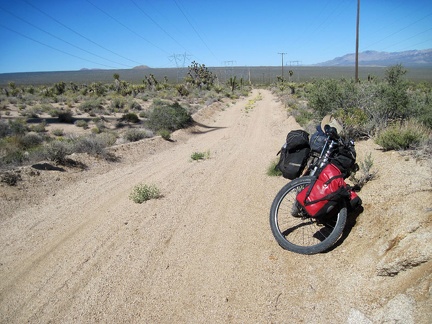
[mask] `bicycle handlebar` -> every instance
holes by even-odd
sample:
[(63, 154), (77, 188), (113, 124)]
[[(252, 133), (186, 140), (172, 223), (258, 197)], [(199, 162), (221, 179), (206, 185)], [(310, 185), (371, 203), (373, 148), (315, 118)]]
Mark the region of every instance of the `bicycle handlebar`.
[(340, 137), (337, 132), (337, 129), (334, 127), (328, 126), (330, 125), (325, 125), (324, 128), (325, 134), (331, 138), (332, 139), (338, 141)]

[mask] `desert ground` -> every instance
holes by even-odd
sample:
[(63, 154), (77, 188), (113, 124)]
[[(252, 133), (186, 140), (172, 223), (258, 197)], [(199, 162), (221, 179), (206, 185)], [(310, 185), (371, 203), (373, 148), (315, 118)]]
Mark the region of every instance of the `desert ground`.
[[(359, 194), (363, 201), (363, 212), (349, 216), (349, 224), (340, 242), (328, 252), (310, 256), (296, 254), (282, 249), (273, 238), (269, 225), (269, 212), (273, 197), (288, 180), (265, 174), (290, 129), (301, 128), (269, 90), (253, 90), (249, 97), (232, 102), (216, 103), (202, 109), (193, 116), (196, 126), (173, 133), (171, 142), (158, 137), (112, 147), (110, 151), (120, 159), (117, 163), (75, 153), (71, 158), (86, 165), (87, 169), (65, 166), (45, 170), (36, 166), (20, 168), (22, 180), (16, 187), (0, 185), (0, 323), (359, 323), (432, 323), (431, 281), (432, 275), (432, 184), (431, 161), (396, 152), (384, 152), (371, 140), (356, 143), (359, 162), (371, 153), (377, 178), (365, 185)], [(133, 187), (141, 183), (157, 185), (163, 197), (138, 204), (129, 199)], [(209, 152), (209, 159), (194, 162), (190, 155), (195, 152)]]

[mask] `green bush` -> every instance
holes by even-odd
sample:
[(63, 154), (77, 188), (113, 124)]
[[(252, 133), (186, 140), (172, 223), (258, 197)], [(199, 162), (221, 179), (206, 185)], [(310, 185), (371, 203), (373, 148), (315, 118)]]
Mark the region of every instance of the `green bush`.
[(277, 160), (273, 160), (267, 169), (267, 175), (270, 176), (282, 176), (282, 172), (278, 169), (275, 169), (275, 168), (279, 161)]
[(124, 137), (127, 141), (132, 142), (138, 141), (142, 139), (151, 137), (151, 135), (147, 130), (141, 129), (136, 129), (132, 128), (132, 129), (127, 130), (124, 135)]
[(71, 111), (69, 110), (65, 111), (60, 111), (58, 114), (58, 121), (61, 123), (73, 123), (73, 119), (74, 120), (72, 116), (73, 116)]
[(418, 147), (427, 140), (430, 135), (430, 130), (425, 127), (417, 122), (412, 121), (410, 122), (406, 122), (401, 125), (394, 125), (389, 127), (385, 129), (380, 133), (376, 139), (376, 143), (381, 146), (385, 150), (401, 150), (412, 149)]
[(126, 104), (126, 100), (124, 98), (120, 97), (116, 97), (112, 99), (110, 106), (113, 109), (122, 109), (124, 108)]
[(129, 197), (130, 199), (136, 203), (142, 203), (151, 199), (157, 199), (161, 197), (162, 197), (160, 190), (154, 185), (140, 184), (136, 186), (135, 186)]
[(350, 178), (349, 178), (356, 187), (361, 188), (368, 182), (376, 178), (377, 171), (373, 171), (371, 170), (373, 166), (373, 160), (370, 153), (369, 153), (364, 160), (358, 163), (359, 167), (358, 171), (350, 175)]
[(0, 119), (0, 138), (2, 138), (8, 136), (11, 132), (10, 125), (9, 123), (5, 121)]
[(116, 139), (108, 134), (102, 134), (98, 135), (94, 134), (91, 134), (87, 136), (83, 136), (75, 140), (72, 144), (72, 148), (73, 152), (80, 153), (86, 153), (93, 156), (99, 156), (107, 160), (114, 160), (116, 159), (112, 154), (107, 151), (107, 147), (113, 144)]
[(51, 132), (53, 135), (58, 136), (62, 136), (64, 135), (64, 131), (63, 129), (55, 128), (57, 129), (53, 129)]
[(61, 164), (65, 164), (66, 162), (66, 156), (72, 153), (73, 153), (73, 148), (70, 142), (57, 140), (55, 140), (48, 143), (45, 148), (45, 158), (56, 163)]
[(98, 112), (102, 110), (103, 109), (102, 105), (102, 101), (98, 98), (94, 98), (92, 99), (86, 100), (86, 101), (81, 104), (80, 103), (79, 110), (80, 110), (87, 113), (94, 112)]
[(85, 129), (89, 128), (88, 127), (88, 123), (84, 120), (80, 119), (82, 120), (77, 120), (74, 122), (75, 126), (84, 128)]
[(25, 149), (31, 148), (39, 145), (43, 143), (44, 139), (42, 136), (36, 133), (27, 133), (27, 134), (23, 136), (20, 138), (20, 142), (21, 146)]
[(140, 120), (137, 114), (133, 113), (127, 113), (122, 116), (121, 121), (123, 121), (133, 123), (138, 123)]
[(158, 131), (158, 133), (162, 138), (166, 140), (170, 140), (171, 136), (171, 132), (169, 130), (165, 129), (162, 129)]
[(150, 128), (156, 131), (160, 130), (165, 129), (172, 131), (183, 128), (187, 126), (192, 122), (192, 118), (188, 111), (184, 108), (178, 103), (169, 104), (164, 102), (154, 103), (152, 110), (149, 115), (148, 123)]
[(191, 159), (196, 161), (201, 160), (209, 159), (210, 157), (210, 151), (206, 151), (208, 152), (193, 152), (191, 156)]

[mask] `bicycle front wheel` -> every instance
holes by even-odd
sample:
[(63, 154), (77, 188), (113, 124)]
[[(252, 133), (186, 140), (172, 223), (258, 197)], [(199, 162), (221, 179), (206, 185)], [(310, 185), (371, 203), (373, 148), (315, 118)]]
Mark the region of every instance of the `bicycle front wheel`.
[(318, 218), (309, 217), (296, 202), (296, 197), (299, 192), (311, 183), (314, 178), (309, 176), (305, 176), (291, 181), (280, 190), (273, 201), (270, 212), (270, 226), (273, 234), (276, 240), (283, 249), (302, 254), (313, 254), (323, 252), (327, 250), (336, 243), (342, 234), (347, 220), (347, 207), (342, 203), (335, 208), (335, 212), (324, 217)]

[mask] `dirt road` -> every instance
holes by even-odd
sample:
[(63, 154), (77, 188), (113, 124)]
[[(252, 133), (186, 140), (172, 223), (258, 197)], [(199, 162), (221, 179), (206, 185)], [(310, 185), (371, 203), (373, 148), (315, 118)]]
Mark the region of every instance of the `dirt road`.
[[(332, 252), (313, 256), (298, 255), (282, 250), (273, 239), (268, 222), (270, 204), (277, 191), (286, 183), (285, 179), (266, 176), (266, 170), (289, 130), (299, 127), (292, 118), (287, 118), (283, 107), (267, 90), (254, 90), (250, 97), (216, 109), (203, 109), (194, 118), (200, 124), (191, 130), (176, 132), (171, 143), (158, 139), (147, 140), (116, 148), (116, 154), (124, 157), (123, 161), (96, 174), (83, 174), (81, 180), (70, 183), (58, 181), (60, 188), (38, 203), (15, 211), (0, 224), (0, 323), (90, 323), (94, 322), (115, 323), (318, 323), (367, 321), (357, 309), (370, 310), (392, 295), (368, 295), (363, 285), (376, 269), (361, 271), (362, 263), (352, 264), (350, 253), (356, 249), (349, 237)], [(135, 205), (129, 198), (132, 188), (139, 183), (154, 184), (162, 191), (163, 198)], [(208, 152), (211, 158), (199, 162), (190, 160), (192, 152)], [(383, 279), (376, 279), (371, 286)]]

